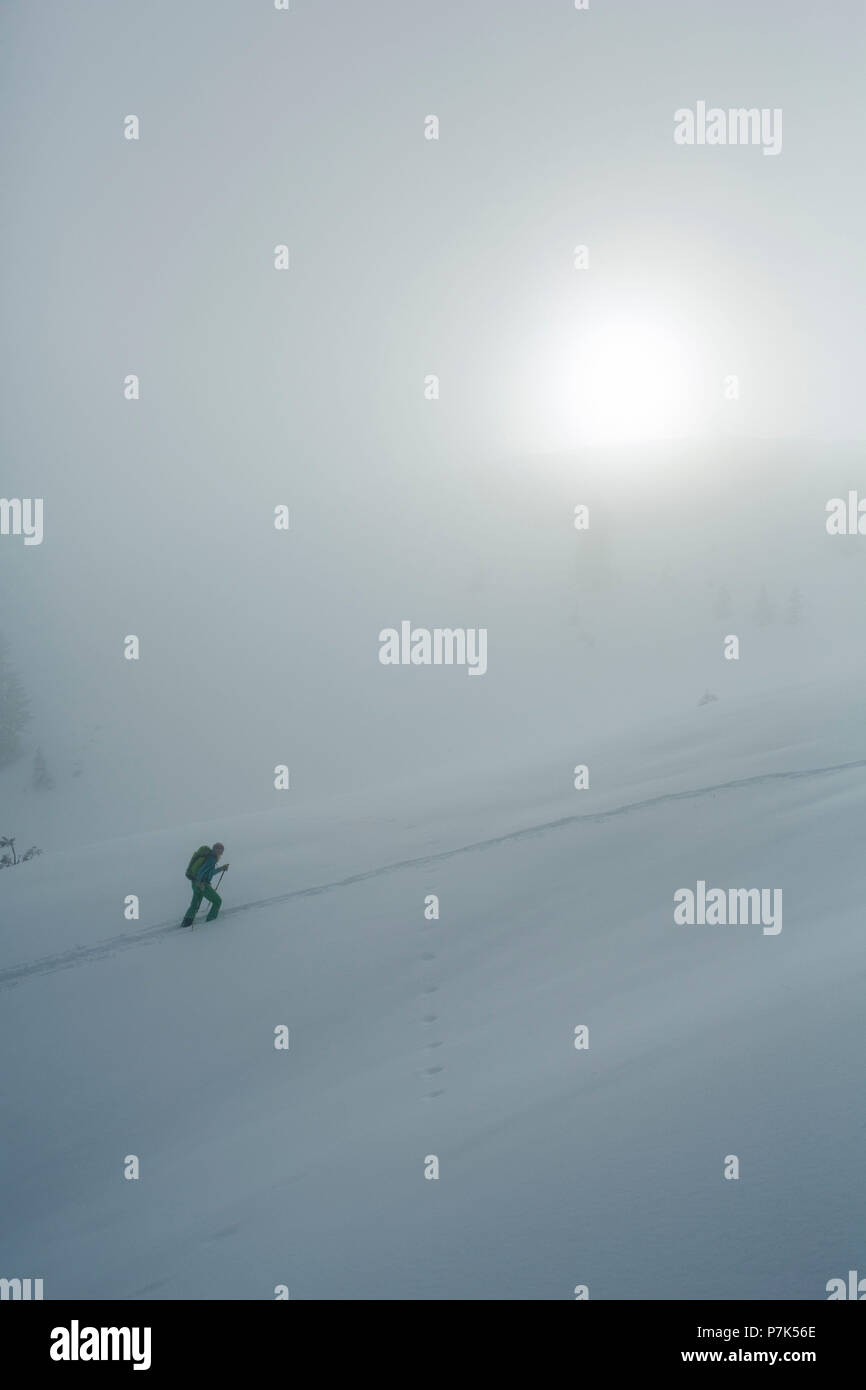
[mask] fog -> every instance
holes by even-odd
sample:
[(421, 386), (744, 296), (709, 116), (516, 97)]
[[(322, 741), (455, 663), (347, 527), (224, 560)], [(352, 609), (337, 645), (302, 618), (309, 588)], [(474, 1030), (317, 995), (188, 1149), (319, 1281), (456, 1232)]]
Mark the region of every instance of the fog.
[[(862, 858), (866, 431), (861, 3), (550, 0), (290, 0), (93, 0), (50, 6), (5, 6), (0, 132), (6, 200), (0, 562), (0, 1041), (6, 1067), (2, 1296), (145, 1299), (570, 1299), (820, 1299), (859, 1282), (851, 1198), (862, 1187)], [(204, 840), (192, 905), (183, 867)]]
[[(60, 10), (14, 5), (6, 15), (5, 174), (13, 215), (4, 263), (7, 315), (4, 496), (44, 498), (43, 544), (0, 537), (1, 629), (34, 709), (21, 760), (1, 773), (8, 816), (55, 844), (273, 807), (275, 765), (290, 766), (292, 802), (421, 777), (448, 764), (470, 775), (555, 748), (568, 762), (602, 730), (691, 707), (707, 686), (723, 696), (860, 667), (856, 624), (862, 541), (826, 534), (826, 501), (865, 485), (863, 347), (856, 309), (864, 272), (849, 229), (863, 219), (857, 91), (864, 18), (854, 3), (820, 14), (809, 6), (732, 4), (711, 22), (690, 4), (607, 6), (383, 3), (371, 6), (102, 4)], [(488, 628), (488, 673), (473, 681), (459, 668), (381, 666), (379, 632), (407, 620), (420, 627)], [(673, 142), (674, 110), (703, 101), (783, 110), (782, 149), (682, 147)], [(18, 808), (36, 746), (68, 796)], [(604, 342), (609, 376), (581, 398), (580, 369)], [(662, 411), (646, 407), (656, 341), (661, 345)], [(785, 624), (785, 603), (800, 588), (803, 624)], [(722, 659), (728, 631), (744, 641), (739, 663)], [(576, 505), (590, 506), (589, 530), (574, 531)], [(288, 532), (273, 527), (279, 504), (291, 509)], [(123, 658), (128, 634), (139, 637), (140, 659)], [(274, 270), (274, 247), (285, 244), (290, 268)], [(774, 618), (755, 618), (762, 584)], [(124, 398), (128, 374), (139, 377), (140, 400)], [(123, 134), (130, 113), (141, 122), (137, 141)], [(575, 246), (588, 247), (588, 267), (575, 269)]]

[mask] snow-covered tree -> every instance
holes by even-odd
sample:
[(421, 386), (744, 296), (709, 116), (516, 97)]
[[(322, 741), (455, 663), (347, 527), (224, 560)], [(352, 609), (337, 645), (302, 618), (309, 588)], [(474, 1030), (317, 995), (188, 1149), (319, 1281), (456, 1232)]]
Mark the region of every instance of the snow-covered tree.
[(15, 837), (0, 837), (0, 862), (0, 869), (26, 862), (43, 852), (37, 847), (33, 846), (22, 855), (18, 855), (15, 849)]
[(772, 624), (775, 620), (775, 612), (772, 604), (769, 598), (766, 586), (762, 584), (757, 597), (755, 608), (755, 617), (760, 626), (766, 626)]
[(787, 600), (785, 611), (785, 622), (791, 625), (799, 625), (803, 620), (803, 602), (801, 594), (798, 587), (794, 586)]
[(0, 767), (10, 764), (19, 756), (21, 749), (20, 741), (22, 732), (31, 718), (28, 700), (20, 681), (10, 664), (4, 640), (0, 636)]
[(54, 785), (54, 781), (48, 771), (41, 748), (35, 752), (33, 763), (33, 784), (37, 789), (44, 790), (51, 789)]
[(731, 600), (731, 595), (726, 585), (721, 584), (716, 593), (713, 605), (713, 616), (720, 621), (725, 622), (729, 620), (732, 615)]

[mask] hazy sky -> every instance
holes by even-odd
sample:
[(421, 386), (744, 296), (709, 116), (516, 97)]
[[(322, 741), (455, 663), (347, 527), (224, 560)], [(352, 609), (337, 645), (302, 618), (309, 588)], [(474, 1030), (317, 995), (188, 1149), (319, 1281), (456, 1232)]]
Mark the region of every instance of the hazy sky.
[[(408, 618), (431, 625), (482, 623), (498, 591), (515, 646), (531, 645), (532, 605), (519, 609), (536, 554), (563, 548), (551, 572), (569, 576), (568, 536), (541, 503), (528, 540), (522, 521), (534, 495), (554, 486), (538, 456), (627, 441), (631, 450), (669, 436), (693, 440), (707, 468), (718, 471), (720, 442), (756, 437), (808, 441), (816, 469), (824, 446), (864, 438), (862, 99), (865, 15), (861, 3), (593, 3), (581, 13), (568, 0), (338, 3), (154, 3), (85, 0), (77, 6), (6, 6), (2, 122), (9, 225), (5, 234), (4, 496), (45, 498), (45, 541), (38, 548), (0, 537), (4, 628), (41, 707), (43, 742), (60, 744), (94, 717), (124, 751), (143, 744), (133, 776), (152, 778), (154, 755), (176, 770), (187, 754), (210, 791), (249, 806), (273, 762), (299, 760), (315, 783), (369, 755), (384, 776), (398, 769), (431, 708), (455, 738), (490, 722), (477, 682), (408, 692), (376, 665), (378, 629)], [(674, 111), (698, 105), (782, 111), (781, 147), (674, 144)], [(124, 634), (141, 636), (142, 660), (133, 672), (120, 656)], [(828, 467), (827, 497), (857, 482), (847, 467)], [(683, 483), (660, 467), (649, 481), (657, 500)], [(273, 532), (275, 504), (291, 506), (291, 535)], [(741, 472), (724, 505), (749, 507)], [(140, 376), (141, 400), (124, 400), (126, 374)], [(290, 269), (274, 270), (274, 246), (289, 246)], [(424, 399), (427, 375), (439, 376), (440, 399)], [(140, 118), (140, 139), (123, 138), (128, 115)], [(657, 532), (645, 551), (652, 564), (666, 540)], [(379, 717), (382, 744), (370, 754), (369, 732)], [(439, 118), (438, 140), (424, 138), (429, 116)], [(588, 267), (575, 268), (575, 247), (588, 247)], [(724, 396), (734, 374), (740, 398)]]

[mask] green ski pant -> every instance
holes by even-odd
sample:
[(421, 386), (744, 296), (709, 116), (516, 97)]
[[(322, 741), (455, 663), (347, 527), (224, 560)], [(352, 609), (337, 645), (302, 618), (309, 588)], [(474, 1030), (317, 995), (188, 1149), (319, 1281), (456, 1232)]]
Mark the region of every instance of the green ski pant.
[(194, 884), (192, 899), (185, 917), (185, 921), (193, 921), (204, 897), (212, 905), (206, 920), (210, 921), (217, 917), (223, 900), (209, 884)]

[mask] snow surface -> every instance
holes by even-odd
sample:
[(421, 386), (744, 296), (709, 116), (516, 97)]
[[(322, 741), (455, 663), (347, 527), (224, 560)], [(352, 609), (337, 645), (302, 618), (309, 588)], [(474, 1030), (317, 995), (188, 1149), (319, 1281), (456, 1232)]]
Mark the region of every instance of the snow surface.
[[(446, 774), (384, 792), (117, 839), (50, 854), (0, 875), (3, 1104), (1, 1274), (44, 1278), (46, 1298), (269, 1298), (285, 1283), (293, 1299), (567, 1299), (584, 1283), (593, 1299), (826, 1298), (826, 1280), (863, 1266), (864, 1081), (862, 847), (866, 784), (861, 685), (818, 687), (693, 707), (593, 751), (590, 790), (572, 790), (573, 748), (528, 767)], [(702, 878), (711, 886), (782, 888), (784, 928), (674, 926), (673, 892)], [(189, 933), (176, 928), (189, 900), (182, 871), (193, 847), (220, 837), (230, 864), (220, 921)], [(140, 921), (124, 920), (124, 897), (140, 894)], [(424, 896), (439, 894), (441, 919), (425, 921)], [(140, 1180), (123, 1178), (127, 1154), (140, 1157)], [(289, 1052), (273, 1048), (277, 1025), (290, 1027)], [(590, 1050), (574, 1049), (576, 1025), (590, 1027)], [(439, 1181), (424, 1179), (425, 1156), (439, 1156)], [(740, 1180), (723, 1179), (728, 1154), (740, 1158)]]

